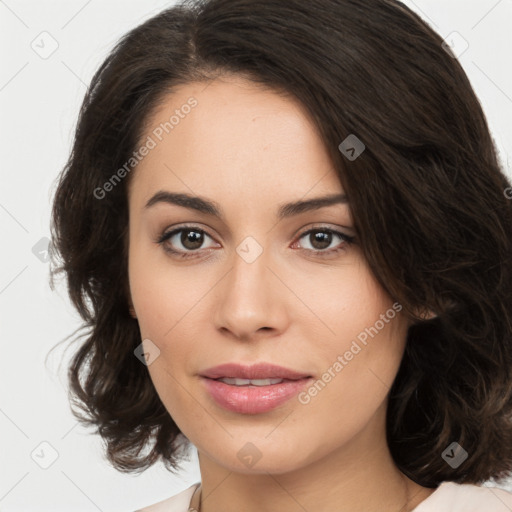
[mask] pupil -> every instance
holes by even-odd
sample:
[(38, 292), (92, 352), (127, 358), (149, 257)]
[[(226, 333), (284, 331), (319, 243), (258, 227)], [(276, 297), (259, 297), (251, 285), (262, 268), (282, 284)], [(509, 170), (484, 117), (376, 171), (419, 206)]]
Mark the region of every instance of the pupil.
[(192, 250), (200, 248), (203, 242), (203, 234), (198, 232), (190, 231), (183, 231), (181, 237), (181, 244), (188, 249)]
[(320, 231), (319, 232), (315, 232), (311, 234), (313, 237), (314, 242), (312, 242), (313, 247), (317, 249), (322, 249), (326, 248), (330, 245), (331, 241), (331, 237), (332, 235), (333, 234)]

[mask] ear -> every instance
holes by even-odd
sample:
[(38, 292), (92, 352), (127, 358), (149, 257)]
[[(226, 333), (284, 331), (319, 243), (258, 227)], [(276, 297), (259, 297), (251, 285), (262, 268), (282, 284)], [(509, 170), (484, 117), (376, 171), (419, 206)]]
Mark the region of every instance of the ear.
[[(449, 313), (453, 312), (457, 310), (458, 305), (456, 301), (450, 298), (443, 297), (437, 300), (437, 306), (439, 312), (444, 313)], [(414, 311), (416, 318), (421, 321), (427, 321), (438, 317), (439, 315), (435, 313), (430, 309), (423, 307), (424, 308), (419, 308)]]
[(130, 287), (128, 281), (126, 281), (124, 287), (124, 292), (128, 305), (129, 312), (130, 314), (133, 318), (137, 318), (134, 308), (131, 296), (131, 292)]
[(424, 321), (430, 320), (439, 316), (429, 309), (420, 309), (422, 310), (417, 310), (415, 311), (415, 315), (419, 320)]

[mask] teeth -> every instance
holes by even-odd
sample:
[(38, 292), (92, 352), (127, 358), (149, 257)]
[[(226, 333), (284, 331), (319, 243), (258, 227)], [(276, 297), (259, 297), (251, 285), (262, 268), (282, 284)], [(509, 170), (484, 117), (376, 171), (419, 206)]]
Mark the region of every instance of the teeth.
[(279, 383), (285, 380), (280, 378), (258, 379), (250, 379), (228, 378), (222, 378), (218, 380), (227, 384), (239, 386), (245, 386), (249, 385), (258, 386), (265, 386)]

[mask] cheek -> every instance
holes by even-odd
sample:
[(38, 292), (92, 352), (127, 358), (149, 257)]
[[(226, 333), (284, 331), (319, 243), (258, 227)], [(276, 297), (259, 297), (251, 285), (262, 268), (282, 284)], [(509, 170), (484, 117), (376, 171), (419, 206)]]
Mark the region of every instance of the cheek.
[(187, 401), (188, 395), (185, 391), (185, 379), (192, 371), (194, 360), (192, 354), (200, 353), (203, 340), (200, 325), (194, 320), (207, 301), (201, 300), (213, 284), (204, 279), (198, 279), (192, 267), (184, 270), (175, 268), (163, 257), (157, 257), (140, 247), (132, 249), (129, 260), (129, 278), (131, 295), (135, 307), (142, 340), (149, 339), (158, 348), (158, 356), (148, 367), (149, 374), (158, 394), (168, 410), (173, 412), (173, 419), (178, 423), (181, 417), (179, 413), (185, 411), (184, 420), (188, 422), (195, 412)]
[[(380, 422), (375, 420), (377, 412), (381, 413), (402, 358), (405, 334), (402, 322), (395, 317), (378, 332), (371, 330), (365, 343), (360, 342), (357, 337), (360, 331), (366, 333), (364, 326), (354, 325), (335, 342), (325, 348), (323, 373), (298, 397), (302, 407), (298, 431), (302, 432), (317, 428), (322, 429), (322, 437), (327, 447), (344, 444), (364, 430), (366, 425), (373, 424), (373, 435), (377, 436), (381, 435)], [(373, 318), (371, 326), (376, 322)]]
[[(323, 343), (316, 345), (322, 346), (330, 352), (334, 349), (349, 350), (350, 342), (358, 336), (362, 339), (377, 321), (377, 329), (382, 332), (382, 339), (388, 335), (395, 337), (391, 330), (397, 329), (396, 308), (392, 308), (393, 302), (373, 276), (365, 262), (357, 253), (349, 259), (343, 267), (334, 268), (329, 273), (320, 275), (308, 275), (303, 279), (299, 279), (295, 276), (294, 282), (298, 284), (297, 295), (305, 299), (305, 303), (313, 314), (308, 315), (310, 328), (314, 330), (317, 326), (322, 332)], [(305, 317), (297, 315), (293, 320), (306, 327)], [(385, 324), (379, 318), (387, 313)], [(388, 324), (395, 324), (388, 328)], [(292, 280), (291, 274), (288, 279)]]
[(204, 293), (203, 289), (207, 284), (200, 285), (199, 281), (193, 277), (192, 266), (188, 272), (173, 266), (164, 254), (162, 249), (146, 248), (143, 243), (138, 247), (130, 248), (129, 263), (129, 278), (131, 295), (137, 314), (142, 336), (152, 339), (164, 340), (171, 336), (173, 329), (188, 312)]
[(325, 404), (329, 403), (335, 407), (328, 414), (339, 414), (348, 427), (345, 414), (350, 414), (354, 421), (353, 426), (367, 419), (384, 400), (392, 384), (401, 361), (406, 340), (407, 324), (401, 313), (401, 305), (393, 302), (374, 278), (363, 262), (352, 265), (351, 270), (325, 281), (320, 293), (313, 285), (307, 290), (323, 324), (328, 327), (331, 335), (322, 337), (323, 342), (315, 346), (320, 359), (317, 366), (322, 369), (322, 374), (313, 387), (304, 393), (302, 403), (312, 406), (311, 416), (325, 413)]

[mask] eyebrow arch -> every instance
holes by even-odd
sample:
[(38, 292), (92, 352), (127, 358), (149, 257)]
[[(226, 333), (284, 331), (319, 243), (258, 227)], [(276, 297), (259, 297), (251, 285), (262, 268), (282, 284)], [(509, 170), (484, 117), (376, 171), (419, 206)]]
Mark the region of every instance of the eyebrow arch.
[[(194, 196), (184, 193), (173, 193), (161, 190), (152, 196), (145, 205), (145, 210), (159, 203), (163, 203), (172, 204), (195, 210), (205, 214), (212, 215), (224, 219), (223, 211), (218, 204), (214, 202), (200, 197)], [(336, 194), (319, 197), (303, 201), (301, 200), (281, 205), (278, 210), (278, 219), (280, 220), (309, 211), (312, 211), (336, 204), (346, 204), (348, 201), (345, 194)]]

